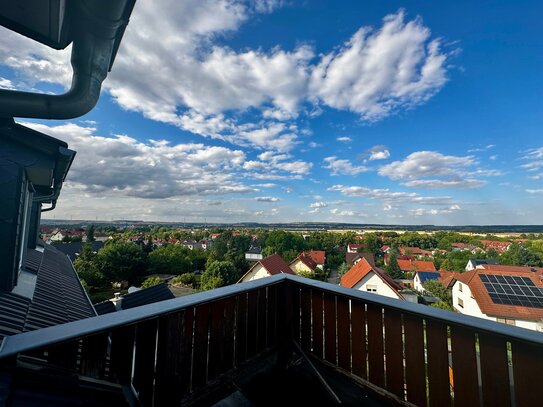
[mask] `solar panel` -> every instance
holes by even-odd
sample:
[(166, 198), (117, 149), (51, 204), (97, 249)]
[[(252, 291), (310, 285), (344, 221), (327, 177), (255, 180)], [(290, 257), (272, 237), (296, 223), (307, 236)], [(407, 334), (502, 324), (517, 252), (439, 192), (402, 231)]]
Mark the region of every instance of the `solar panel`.
[(480, 274), (479, 277), (493, 302), (497, 304), (521, 306), (535, 308), (543, 308), (543, 289), (536, 287), (532, 280), (528, 277), (495, 275), (487, 274)]

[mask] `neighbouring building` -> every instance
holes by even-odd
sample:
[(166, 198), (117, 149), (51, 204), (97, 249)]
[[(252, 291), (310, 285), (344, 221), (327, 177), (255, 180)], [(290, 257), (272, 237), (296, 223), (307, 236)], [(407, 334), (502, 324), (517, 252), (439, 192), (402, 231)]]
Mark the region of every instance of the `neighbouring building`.
[(499, 252), (500, 253), (502, 253), (508, 250), (511, 245), (511, 242), (496, 241), (490, 240), (481, 240), (484, 249), (487, 250), (493, 249)]
[(369, 253), (346, 253), (345, 260), (346, 264), (353, 265), (357, 263), (362, 259), (365, 258), (371, 265), (375, 264), (374, 258), (373, 254)]
[(309, 251), (305, 251), (300, 254), (308, 256), (318, 265), (316, 266), (322, 270), (323, 271), (326, 260), (326, 253), (325, 251), (315, 250), (311, 250)]
[(254, 280), (267, 277), (274, 275), (283, 273), (290, 274), (295, 274), (291, 269), (287, 263), (277, 254), (273, 254), (269, 256), (256, 262), (249, 270), (245, 275), (241, 277), (238, 283)]
[(94, 308), (97, 314), (101, 315), (117, 311), (124, 310), (144, 305), (162, 301), (175, 298), (173, 294), (166, 284), (162, 283), (147, 288), (138, 290), (122, 296), (118, 293), (116, 293), (114, 298), (104, 301), (100, 303), (94, 304)]
[(295, 274), (306, 273), (310, 273), (314, 274), (318, 267), (317, 263), (310, 257), (304, 254), (302, 254), (291, 261), (289, 265), (291, 269)]
[(253, 243), (250, 248), (249, 248), (245, 254), (245, 259), (249, 261), (258, 261), (263, 259), (262, 251), (260, 247), (255, 243), (257, 242), (253, 242)]
[(347, 253), (357, 253), (358, 250), (361, 249), (365, 248), (365, 245), (363, 244), (348, 244), (347, 249)]
[(428, 257), (432, 257), (433, 255), (431, 251), (424, 250), (417, 247), (399, 247), (398, 250), (401, 255), (411, 256), (417, 258)]
[(456, 275), (456, 280), (452, 288), (453, 304), (455, 310), (463, 314), (469, 315), (537, 331), (543, 332), (543, 283), (541, 279), (541, 273), (532, 271), (514, 271), (493, 266), (492, 270), (478, 268)]
[(490, 264), (495, 265), (499, 264), (494, 260), (490, 259), (469, 259), (468, 263), (466, 265), (465, 270), (468, 271), (472, 270), (476, 268), (481, 265), (482, 265)]
[(440, 270), (438, 271), (417, 271), (414, 276), (413, 280), (414, 284), (414, 288), (418, 291), (423, 292), (425, 291), (423, 287), (424, 283), (430, 280), (439, 280), (446, 288), (449, 284), (450, 280), (454, 275), (454, 273), (448, 271)]
[(435, 264), (431, 261), (414, 260), (398, 259), (397, 261), (400, 268), (402, 272), (414, 272), (423, 271), (430, 272), (436, 272)]
[(388, 297), (403, 300), (405, 299), (400, 292), (401, 286), (397, 283), (384, 271), (372, 265), (364, 258), (357, 263), (347, 272), (342, 276), (340, 285), (344, 287), (350, 288), (362, 291), (369, 292)]

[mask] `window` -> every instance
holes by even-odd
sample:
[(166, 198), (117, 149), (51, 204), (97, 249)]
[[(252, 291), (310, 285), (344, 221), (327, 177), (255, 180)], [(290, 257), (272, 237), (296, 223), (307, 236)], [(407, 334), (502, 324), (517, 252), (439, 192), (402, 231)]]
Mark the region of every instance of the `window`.
[(463, 300), (459, 298), (458, 301), (458, 305), (463, 308), (464, 307)]
[(504, 324), (515, 326), (516, 324), (515, 320), (513, 319), (511, 319), (497, 318), (496, 321), (502, 323), (506, 323)]
[(462, 283), (459, 282), (459, 291), (462, 292), (463, 292), (463, 288)]
[(366, 288), (367, 286), (367, 291), (370, 292), (377, 292), (377, 286), (375, 285), (367, 285)]

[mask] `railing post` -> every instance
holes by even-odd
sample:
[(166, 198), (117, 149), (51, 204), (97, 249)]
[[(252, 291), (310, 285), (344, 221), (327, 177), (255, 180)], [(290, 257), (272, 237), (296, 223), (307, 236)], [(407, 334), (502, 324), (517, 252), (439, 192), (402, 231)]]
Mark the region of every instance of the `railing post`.
[(294, 289), (293, 285), (286, 280), (284, 280), (278, 287), (277, 292), (278, 296), (277, 301), (277, 337), (278, 353), (276, 363), (279, 368), (285, 368), (292, 355), (293, 349), (292, 339), (293, 317), (293, 305), (292, 297)]

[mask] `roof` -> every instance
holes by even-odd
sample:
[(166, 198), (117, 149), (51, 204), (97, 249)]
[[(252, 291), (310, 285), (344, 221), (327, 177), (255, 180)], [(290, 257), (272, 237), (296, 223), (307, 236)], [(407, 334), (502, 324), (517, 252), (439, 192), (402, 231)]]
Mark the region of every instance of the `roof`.
[(519, 272), (534, 272), (538, 274), (543, 274), (543, 267), (521, 266), (498, 265), (498, 264), (493, 263), (491, 264), (481, 264), (476, 267), (491, 271), (494, 270), (499, 270), (512, 273)]
[[(480, 277), (482, 275), (517, 277), (527, 278), (536, 287), (542, 291), (543, 285), (540, 274), (528, 271), (507, 271), (496, 269), (491, 270), (479, 269), (475, 269), (460, 274), (455, 278), (459, 281), (469, 286), (472, 295), (483, 313), (490, 316), (515, 319), (528, 320), (539, 320), (543, 318), (543, 308), (537, 308), (519, 305), (508, 305), (494, 302), (491, 298), (488, 291)], [(541, 297), (543, 299), (543, 291)]]
[(431, 261), (412, 260), (408, 260), (398, 259), (397, 261), (399, 266), (402, 271), (436, 271), (434, 263)]
[(348, 288), (352, 288), (359, 282), (368, 274), (372, 272), (383, 280), (399, 297), (399, 298), (403, 298), (399, 292), (401, 286), (392, 279), (387, 273), (380, 269), (376, 267), (371, 265), (365, 258), (363, 258), (357, 263), (348, 271), (341, 277), (341, 281), (340, 285)]
[(317, 267), (317, 263), (310, 257), (306, 255), (301, 254), (289, 263), (292, 264), (296, 262), (296, 261), (300, 261), (305, 265), (311, 270), (314, 271)]
[[(62, 243), (51, 243), (54, 247), (65, 254), (73, 261), (78, 257), (82, 250), (83, 242), (74, 242)], [(89, 242), (92, 246), (92, 250), (96, 252), (104, 247), (104, 242), (100, 241)]]
[(366, 246), (363, 244), (348, 244), (348, 250), (357, 250), (361, 248), (363, 248)]
[(462, 273), (454, 272), (445, 272), (444, 274), (442, 270), (440, 270), (441, 276), (438, 280), (443, 284), (445, 288), (451, 288), (457, 280), (457, 276), (461, 274)]
[(313, 261), (319, 265), (325, 265), (326, 253), (325, 251), (309, 250), (311, 251), (306, 251), (302, 252), (302, 255), (305, 255), (311, 257)]
[(32, 299), (13, 293), (0, 293), (0, 338), (25, 331), (30, 331), (94, 316), (95, 312), (68, 257), (50, 245), (44, 245), (43, 252), (36, 250), (28, 250), (24, 269), (37, 276)]
[(295, 275), (288, 264), (283, 260), (281, 256), (276, 253), (257, 261), (238, 281), (238, 283), (243, 281), (243, 280), (256, 266), (260, 265), (267, 271), (269, 275), (275, 275), (283, 273)]
[(251, 246), (246, 252), (246, 253), (255, 254), (261, 254), (261, 248), (257, 245), (251, 245)]
[(373, 254), (369, 253), (351, 253), (347, 252), (345, 255), (345, 262), (348, 264), (352, 265), (358, 260), (364, 258), (371, 264), (375, 264), (374, 258)]
[(101, 302), (94, 305), (95, 310), (98, 315), (101, 315), (111, 313), (116, 311), (116, 308), (112, 301), (108, 300)]
[(161, 301), (175, 298), (173, 294), (167, 286), (167, 285), (163, 283), (156, 285), (125, 295), (122, 300), (121, 305), (121, 309), (128, 309), (143, 305), (149, 304)]
[(399, 250), (401, 254), (423, 255), (428, 255), (428, 256), (432, 255), (432, 252), (416, 247), (400, 247)]
[(432, 280), (436, 280), (440, 278), (441, 274), (438, 272), (427, 272), (421, 271), (416, 273), (420, 280), (421, 284), (423, 284), (427, 281)]
[(470, 262), (476, 266), (478, 265), (487, 264), (498, 264), (496, 260), (490, 259), (469, 259), (469, 263)]

